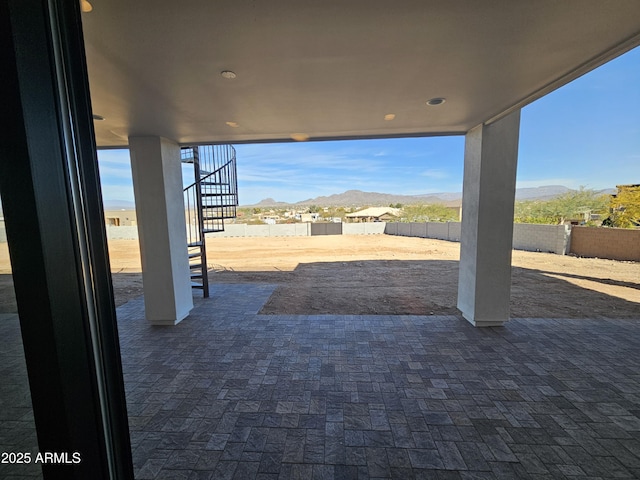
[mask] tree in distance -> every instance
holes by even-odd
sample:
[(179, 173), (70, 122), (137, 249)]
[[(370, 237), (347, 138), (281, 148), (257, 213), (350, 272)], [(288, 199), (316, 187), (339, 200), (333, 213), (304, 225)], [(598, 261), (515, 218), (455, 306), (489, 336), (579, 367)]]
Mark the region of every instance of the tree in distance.
[(631, 228), (640, 227), (640, 185), (618, 186), (618, 193), (611, 196), (610, 203), (610, 215), (602, 225), (624, 228)]
[(439, 222), (458, 221), (458, 209), (448, 207), (442, 204), (418, 204), (414, 205), (406, 205), (403, 207), (402, 222)]
[(606, 215), (609, 210), (609, 195), (599, 193), (591, 189), (587, 189), (581, 186), (578, 191), (571, 191), (549, 200), (543, 201), (524, 201), (516, 202), (514, 212), (514, 223), (561, 224), (569, 220), (579, 221), (589, 223), (592, 214)]

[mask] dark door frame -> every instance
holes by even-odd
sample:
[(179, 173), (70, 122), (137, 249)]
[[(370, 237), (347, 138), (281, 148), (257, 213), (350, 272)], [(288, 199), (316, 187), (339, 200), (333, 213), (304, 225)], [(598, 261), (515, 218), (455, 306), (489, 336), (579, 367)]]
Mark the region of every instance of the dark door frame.
[(115, 310), (110, 273), (80, 14), (79, 2), (72, 0), (0, 0), (0, 57), (3, 85), (0, 94), (0, 186), (15, 289), (37, 433), (39, 451), (66, 454), (68, 462), (42, 464), (44, 478), (134, 479)]

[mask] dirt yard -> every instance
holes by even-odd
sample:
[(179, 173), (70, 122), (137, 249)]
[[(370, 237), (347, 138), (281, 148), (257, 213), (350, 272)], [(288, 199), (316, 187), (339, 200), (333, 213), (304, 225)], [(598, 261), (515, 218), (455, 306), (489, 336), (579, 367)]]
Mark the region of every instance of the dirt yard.
[[(383, 235), (353, 236), (337, 236), (256, 238), (208, 238), (209, 276), (212, 283), (268, 283), (278, 286), (262, 311), (266, 314), (457, 314), (456, 303), (459, 251), (459, 244), (444, 241)], [(595, 259), (586, 259), (542, 253), (513, 251), (513, 266), (511, 306), (511, 317), (598, 318), (640, 318), (640, 263)], [(134, 240), (116, 240), (109, 243), (116, 302), (119, 306), (142, 293), (138, 242)], [(0, 246), (0, 313), (16, 307), (12, 296), (5, 244)]]

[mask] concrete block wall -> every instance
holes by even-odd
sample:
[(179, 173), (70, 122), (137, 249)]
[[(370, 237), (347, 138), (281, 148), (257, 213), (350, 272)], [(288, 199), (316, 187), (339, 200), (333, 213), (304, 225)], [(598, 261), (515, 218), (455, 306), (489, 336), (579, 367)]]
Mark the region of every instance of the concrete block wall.
[[(299, 224), (254, 225), (238, 224), (233, 224), (225, 225), (225, 231), (209, 234), (207, 236), (216, 237), (269, 237), (292, 236), (310, 236), (310, 223), (301, 223)], [(107, 226), (107, 239), (138, 239), (137, 227), (123, 226)]]
[[(275, 237), (298, 236), (311, 236), (311, 223), (297, 223), (295, 224), (255, 225), (237, 224), (229, 224), (225, 225), (225, 231), (216, 233), (208, 234), (211, 238), (218, 237)], [(314, 228), (321, 230), (324, 226), (327, 230), (327, 233), (337, 231), (342, 227), (342, 234), (353, 235), (360, 235), (381, 234), (385, 233), (385, 228), (387, 224), (383, 222), (376, 222), (364, 223), (324, 224), (314, 224)], [(107, 226), (107, 235), (109, 239), (138, 239), (137, 227)], [(407, 235), (410, 233), (410, 228), (407, 223), (399, 225), (406, 225)]]
[(417, 237), (426, 238), (428, 229), (427, 227), (427, 223), (410, 223), (410, 236), (415, 237)]
[[(450, 222), (446, 223), (438, 222), (414, 222), (412, 223), (388, 223), (384, 224), (384, 230), (374, 233), (383, 233), (391, 235), (407, 236), (425, 238), (431, 238), (455, 241), (459, 241), (461, 229), (460, 222)], [(382, 225), (380, 224), (368, 224), (371, 225)]]
[(385, 223), (385, 228), (383, 233), (390, 235), (398, 235), (398, 229), (399, 223)]
[(343, 223), (328, 223), (322, 222), (320, 223), (314, 223), (310, 224), (310, 233), (312, 236), (323, 235), (341, 235), (343, 232)]
[(513, 248), (522, 250), (533, 251), (548, 252), (563, 255), (568, 253), (568, 249), (570, 236), (570, 227), (566, 225), (521, 224), (514, 224), (513, 239)]
[[(560, 225), (514, 224), (513, 248), (518, 249), (534, 251), (551, 252), (559, 254), (564, 254), (568, 252), (570, 230), (568, 226)], [(384, 233), (391, 235), (410, 236), (424, 238), (429, 238), (459, 242), (461, 237), (461, 222), (427, 222), (425, 223), (387, 223), (385, 228)]]
[(397, 229), (397, 235), (404, 236), (411, 236), (411, 225), (408, 223), (399, 223)]
[(436, 239), (445, 240), (450, 240), (449, 233), (449, 223), (433, 222), (427, 222), (427, 237)]
[(269, 237), (272, 230), (271, 229), (272, 225), (264, 224), (266, 225), (247, 225), (245, 232), (245, 236), (250, 237)]
[(297, 236), (310, 236), (310, 224), (305, 223), (303, 224), (287, 224), (265, 225), (255, 225), (237, 224), (225, 225), (225, 231), (216, 233), (210, 235), (213, 239), (217, 236), (224, 237), (274, 237)]
[(111, 226), (107, 225), (106, 227), (107, 239), (138, 239), (138, 230), (137, 226)]
[(377, 234), (381, 234), (385, 233), (385, 228), (387, 224), (383, 222), (365, 222), (361, 223), (342, 223), (342, 234), (347, 235), (362, 235)]
[(640, 261), (640, 229), (603, 228), (585, 227), (572, 227), (570, 251), (571, 253), (579, 256), (604, 258), (618, 260), (623, 260)]
[(461, 238), (461, 222), (448, 222), (447, 224), (449, 228), (448, 239), (451, 241), (455, 241), (459, 242)]
[(384, 234), (385, 227), (385, 223), (383, 222), (375, 222), (373, 223), (365, 223), (365, 234)]
[[(531, 251), (552, 252), (560, 255), (570, 253), (580, 256), (623, 260), (640, 261), (640, 230), (607, 228), (601, 228), (558, 225), (514, 224), (513, 241), (513, 248)], [(344, 223), (342, 226), (344, 235), (382, 234), (431, 238), (460, 242), (461, 222), (393, 223), (375, 222), (377, 223)], [(225, 231), (210, 235), (224, 237), (248, 237), (311, 236), (311, 223), (293, 224), (261, 225), (231, 224), (225, 226)], [(106, 226), (108, 239), (138, 239), (137, 226)], [(0, 242), (7, 242), (3, 222), (0, 222)]]

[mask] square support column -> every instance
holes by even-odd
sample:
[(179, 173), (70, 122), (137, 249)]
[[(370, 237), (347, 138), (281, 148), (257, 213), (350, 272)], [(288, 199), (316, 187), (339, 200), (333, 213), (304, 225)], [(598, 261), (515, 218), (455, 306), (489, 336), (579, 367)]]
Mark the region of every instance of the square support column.
[(475, 326), (500, 326), (509, 319), (509, 310), (511, 279), (511, 261), (516, 174), (520, 116), (520, 109), (489, 125), (479, 125), (467, 133), (465, 146), (462, 225), (460, 255), (458, 294), (458, 308), (466, 319)]
[(179, 145), (162, 137), (130, 137), (129, 142), (143, 274), (143, 282), (146, 318), (151, 323), (157, 325), (175, 325), (187, 316), (193, 305), (187, 247), (186, 230)]

